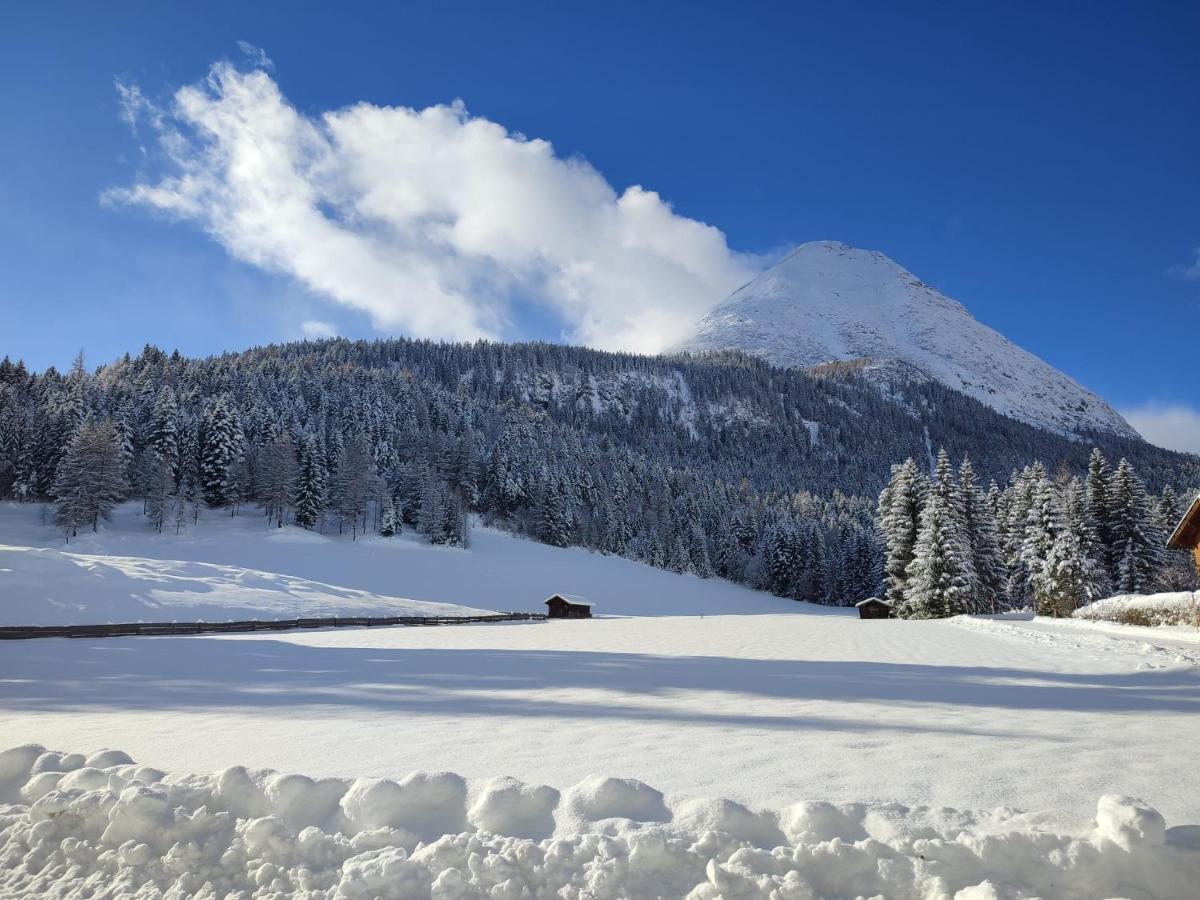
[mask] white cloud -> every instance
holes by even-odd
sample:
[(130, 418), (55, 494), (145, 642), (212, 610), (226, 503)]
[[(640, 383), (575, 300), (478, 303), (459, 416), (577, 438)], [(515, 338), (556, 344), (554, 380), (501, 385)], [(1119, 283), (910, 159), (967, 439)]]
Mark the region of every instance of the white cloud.
[(1192, 262), (1185, 264), (1181, 264), (1174, 266), (1170, 270), (1172, 274), (1191, 280), (1200, 280), (1200, 248), (1196, 248), (1192, 254)]
[(1183, 405), (1166, 405), (1149, 403), (1137, 408), (1120, 411), (1125, 419), (1149, 442), (1169, 449), (1200, 454), (1200, 411)]
[(566, 324), (564, 338), (602, 348), (654, 353), (684, 338), (695, 319), (754, 274), (755, 259), (731, 252), (720, 230), (677, 214), (658, 194), (635, 185), (619, 193), (586, 161), (558, 157), (549, 143), (513, 134), (494, 122), (470, 116), (461, 103), (418, 109), (360, 104), (310, 117), (292, 107), (269, 75), (218, 63), (203, 83), (180, 89), (155, 127), (168, 171), (107, 194), (105, 199), (154, 208), (200, 225), (238, 259), (294, 277), (312, 291), (367, 314), (377, 329), (434, 338), (508, 337), (513, 302), (532, 302), (548, 306)]
[(274, 62), (266, 53), (263, 49), (244, 40), (239, 40), (237, 43), (240, 51), (247, 60), (253, 65), (263, 69), (274, 70)]
[(307, 320), (301, 323), (301, 331), (307, 337), (313, 339), (323, 339), (337, 337), (338, 332), (335, 326), (331, 323), (319, 320)]

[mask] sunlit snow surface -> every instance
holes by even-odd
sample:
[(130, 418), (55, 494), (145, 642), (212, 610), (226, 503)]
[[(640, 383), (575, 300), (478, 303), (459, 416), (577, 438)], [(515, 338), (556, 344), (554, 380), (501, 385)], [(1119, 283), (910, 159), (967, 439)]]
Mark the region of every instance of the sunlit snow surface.
[[(39, 807), (23, 808), (60, 779), (35, 773), (29, 752), (6, 769), (8, 796), (21, 804), (1, 813), (0, 870), (19, 873), (40, 860), (53, 873), (75, 860), (103, 886), (151, 875), (164, 885), (188, 870), (247, 890), (340, 891), (339, 896), (510, 896), (643, 897), (656, 882), (664, 896), (747, 896), (948, 896), (989, 879), (998, 885), (962, 897), (1176, 897), (1178, 885), (1198, 883), (1196, 830), (1161, 831), (1167, 825), (1200, 824), (1200, 801), (1189, 762), (1200, 739), (1200, 647), (1191, 634), (1040, 620), (873, 621), (576, 550), (557, 550), (481, 529), (471, 551), (441, 550), (410, 542), (359, 542), (263, 528), (260, 520), (204, 520), (193, 534), (156, 536), (126, 509), (111, 530), (72, 544), (72, 552), (193, 561), (320, 583), (334, 599), (343, 591), (498, 609), (532, 609), (553, 590), (584, 594), (606, 618), (553, 623), (248, 635), (13, 642), (0, 648), (0, 746), (30, 743), (87, 754), (120, 746), (141, 764), (176, 773), (221, 772), (235, 766), (306, 774), (304, 779), (228, 773), (217, 779), (174, 776), (175, 788), (147, 787), (126, 795), (128, 772), (77, 775), (67, 789), (101, 789), (99, 797), (45, 794)], [(60, 547), (31, 509), (0, 508), (0, 543)], [(1108, 800), (1096, 831), (1097, 800), (1108, 795), (1142, 798), (1140, 802)], [(416, 851), (436, 830), (457, 835)], [(637, 828), (604, 824), (613, 817), (645, 823)], [(814, 803), (810, 832), (795, 824)], [(40, 765), (48, 773), (68, 765), (51, 757)]]

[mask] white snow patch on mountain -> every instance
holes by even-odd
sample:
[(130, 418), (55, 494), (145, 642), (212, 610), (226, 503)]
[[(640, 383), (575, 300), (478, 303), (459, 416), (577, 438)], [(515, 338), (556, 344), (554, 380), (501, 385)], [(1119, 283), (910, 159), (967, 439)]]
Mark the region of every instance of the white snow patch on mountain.
[(1077, 435), (1090, 428), (1136, 438), (1137, 434), (1111, 406), (1067, 376), (972, 317), (966, 308), (923, 282), (880, 252), (857, 249), (835, 241), (805, 243), (783, 260), (745, 285), (701, 320), (694, 335), (679, 348), (691, 351), (742, 350), (781, 366), (808, 368), (838, 360), (897, 360), (908, 363), (944, 385), (975, 398), (1006, 416), (1064, 435)]

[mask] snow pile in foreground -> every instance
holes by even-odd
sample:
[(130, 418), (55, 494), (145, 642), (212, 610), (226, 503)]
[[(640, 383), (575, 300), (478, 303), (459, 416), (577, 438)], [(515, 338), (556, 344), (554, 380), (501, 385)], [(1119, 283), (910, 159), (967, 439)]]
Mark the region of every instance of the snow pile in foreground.
[(637, 781), (595, 777), (562, 792), (501, 777), (473, 787), (453, 773), (416, 773), (401, 781), (320, 779), (233, 768), (211, 775), (171, 775), (137, 764), (121, 751), (104, 751), (85, 757), (26, 745), (0, 753), (0, 895), (11, 897), (225, 896), (336, 898), (522, 898), (716, 897), (813, 898), (884, 895), (892, 899), (938, 897), (975, 900), (1009, 898), (1188, 897), (1200, 877), (1200, 826), (1167, 828), (1158, 812), (1129, 797), (1105, 796), (1099, 802), (1094, 828), (1077, 835), (1043, 833), (1009, 808), (987, 815), (889, 805), (798, 803), (779, 812), (753, 811), (726, 799), (668, 804), (661, 793)]
[(266, 571), (207, 563), (122, 556), (77, 554), (54, 549), (0, 545), (0, 625), (55, 625), (150, 621), (214, 621), (334, 616), (477, 615), (485, 611), (452, 604), (402, 599)]
[(1105, 621), (1131, 625), (1152, 626), (1181, 625), (1200, 626), (1200, 592), (1183, 591), (1152, 594), (1148, 595), (1128, 594), (1118, 595), (1094, 602), (1075, 611), (1073, 617), (1095, 621)]

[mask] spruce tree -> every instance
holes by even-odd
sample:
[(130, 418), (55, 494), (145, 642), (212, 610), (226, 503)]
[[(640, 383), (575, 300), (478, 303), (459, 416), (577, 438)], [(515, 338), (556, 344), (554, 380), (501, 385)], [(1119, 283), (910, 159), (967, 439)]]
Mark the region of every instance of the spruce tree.
[(392, 495), (390, 491), (385, 491), (383, 498), (379, 532), (381, 536), (388, 537), (394, 536), (398, 529), (395, 505)]
[(910, 457), (904, 463), (893, 467), (890, 481), (880, 495), (878, 523), (885, 545), (884, 582), (885, 596), (896, 608), (903, 604), (908, 577), (908, 568), (913, 558), (920, 525), (924, 480), (914, 459)]
[(965, 456), (958, 471), (958, 492), (963, 524), (964, 542), (969, 549), (973, 577), (971, 611), (979, 613), (997, 613), (1004, 601), (1005, 574), (994, 510), (987, 497), (979, 491), (972, 463)]
[(1122, 458), (1112, 478), (1111, 494), (1113, 550), (1116, 561), (1115, 588), (1120, 593), (1150, 593), (1157, 589), (1165, 537), (1157, 530), (1144, 486), (1127, 460)]
[(543, 487), (537, 511), (536, 533), (539, 540), (552, 546), (565, 547), (569, 545), (571, 540), (571, 523), (567, 502), (565, 486), (560, 478), (553, 478)]
[(200, 429), (199, 468), (201, 496), (208, 505), (214, 507), (223, 507), (238, 502), (238, 467), (242, 458), (243, 438), (237, 414), (227, 396), (219, 396), (208, 405), (203, 416)]
[(956, 532), (958, 527), (954, 519), (954, 511), (947, 497), (938, 491), (930, 491), (922, 508), (918, 535), (912, 559), (906, 570), (907, 577), (902, 600), (895, 610), (900, 617), (917, 619), (949, 617), (969, 612), (971, 602), (967, 563), (963, 556), (963, 545)]
[(1033, 585), (1034, 611), (1037, 615), (1059, 617), (1070, 616), (1072, 612), (1092, 599), (1088, 569), (1089, 563), (1077, 536), (1072, 530), (1064, 528), (1055, 536), (1039, 571), (1034, 576)]
[(1111, 480), (1112, 476), (1107, 461), (1099, 448), (1093, 448), (1089, 458), (1086, 480), (1086, 519), (1098, 542), (1099, 556), (1109, 575), (1115, 575), (1114, 529)]
[(300, 453), (300, 463), (294, 505), (294, 522), (305, 529), (310, 529), (316, 525), (320, 518), (325, 502), (325, 472), (323, 456), (314, 437), (309, 434), (304, 438)]

